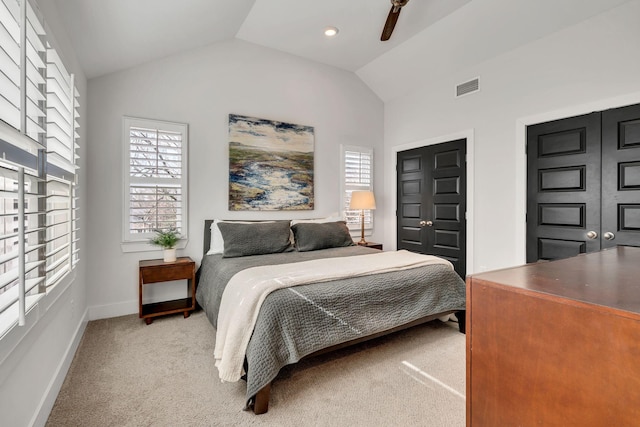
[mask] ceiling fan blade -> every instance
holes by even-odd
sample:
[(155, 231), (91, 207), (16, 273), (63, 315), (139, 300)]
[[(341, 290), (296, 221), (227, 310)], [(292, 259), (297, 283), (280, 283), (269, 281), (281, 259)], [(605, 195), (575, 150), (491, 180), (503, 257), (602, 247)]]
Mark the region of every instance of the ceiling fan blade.
[(387, 41), (390, 37), (393, 31), (398, 19), (401, 9), (400, 7), (392, 6), (384, 26), (381, 37), (381, 41)]

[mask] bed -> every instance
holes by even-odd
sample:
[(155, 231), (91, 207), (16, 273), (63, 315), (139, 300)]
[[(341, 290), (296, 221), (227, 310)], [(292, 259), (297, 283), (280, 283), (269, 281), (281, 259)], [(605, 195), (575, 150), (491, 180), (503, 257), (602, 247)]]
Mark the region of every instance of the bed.
[[(282, 367), (298, 362), (302, 358), (337, 349), (456, 313), (460, 330), (464, 333), (465, 283), (445, 262), (363, 275), (359, 273), (276, 289), (268, 293), (259, 306), (245, 347), (241, 347), (243, 379), (247, 381), (246, 408), (258, 414), (267, 412), (271, 383)], [(289, 231), (289, 222), (275, 221), (268, 225), (229, 225), (205, 220), (204, 245), (205, 251), (199, 271), (196, 299), (217, 331), (217, 341), (229, 322), (222, 314), (235, 312), (223, 290), (236, 286), (244, 274), (252, 274), (262, 281), (264, 272), (290, 269), (324, 263), (324, 273), (334, 269), (325, 266), (353, 265), (363, 270), (369, 261), (382, 266), (384, 257), (400, 257), (401, 253), (383, 253), (379, 250), (354, 245), (343, 222), (330, 222), (326, 225), (307, 223), (294, 224)], [(224, 250), (213, 251), (217, 232), (225, 228)], [(215, 360), (222, 378), (222, 369)], [(285, 239), (285, 230), (291, 235)]]

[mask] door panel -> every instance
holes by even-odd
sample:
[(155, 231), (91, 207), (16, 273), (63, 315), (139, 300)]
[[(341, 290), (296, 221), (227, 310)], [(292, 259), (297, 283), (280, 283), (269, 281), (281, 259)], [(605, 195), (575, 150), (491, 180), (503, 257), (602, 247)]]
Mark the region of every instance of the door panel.
[[(629, 245), (636, 246), (640, 245), (640, 105), (631, 106), (604, 111), (602, 115), (602, 148), (603, 152), (602, 161), (602, 220), (603, 244), (604, 248), (620, 245)], [(613, 238), (608, 240), (604, 233), (613, 233)]]
[(422, 217), (422, 196), (425, 186), (424, 165), (422, 149), (406, 152), (398, 153), (397, 165), (398, 185), (397, 234), (397, 249), (406, 249), (410, 251), (422, 253), (423, 244), (422, 227), (419, 225)]
[(455, 141), (423, 147), (398, 153), (397, 162), (398, 201), (397, 212), (397, 248), (421, 253), (435, 255), (449, 260), (464, 279), (466, 271), (466, 139)]
[(599, 112), (590, 114), (531, 126), (527, 127), (528, 194), (527, 201), (527, 262), (534, 262), (540, 259), (550, 260), (574, 256), (582, 253), (600, 250), (600, 238), (587, 238), (588, 231), (600, 232), (600, 170), (601, 166), (600, 139), (601, 130)]

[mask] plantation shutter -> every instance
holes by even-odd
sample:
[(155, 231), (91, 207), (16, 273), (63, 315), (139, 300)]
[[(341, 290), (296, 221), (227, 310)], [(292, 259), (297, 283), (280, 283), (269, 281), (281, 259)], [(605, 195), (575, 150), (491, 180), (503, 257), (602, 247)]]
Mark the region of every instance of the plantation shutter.
[[(72, 223), (71, 227), (72, 261), (72, 267), (78, 263), (80, 258), (79, 237), (79, 199), (78, 178), (77, 173), (71, 186), (71, 201)], [(80, 156), (76, 153), (80, 146), (79, 143), (80, 136), (79, 131), (80, 126), (79, 121), (80, 114), (79, 113), (80, 106), (79, 101), (80, 94), (75, 86), (73, 75), (71, 75), (74, 104), (73, 102), (73, 123), (72, 154), (73, 164), (77, 166)]]
[(40, 226), (41, 217), (44, 213), (40, 208), (38, 188), (41, 181), (37, 176), (36, 172), (2, 162), (0, 168), (0, 333), (19, 320), (24, 324), (24, 315), (33, 305), (44, 291), (44, 278), (43, 270), (44, 262), (38, 251), (44, 247), (43, 236), (44, 228)]
[(47, 132), (46, 136), (47, 156), (47, 190), (46, 207), (47, 211), (46, 222), (47, 227), (46, 268), (46, 283), (48, 287), (53, 286), (72, 269), (74, 264), (78, 262), (77, 209), (76, 190), (75, 185), (76, 177), (78, 112), (77, 91), (75, 87), (74, 76), (67, 71), (55, 49), (47, 43), (46, 68)]
[(77, 232), (76, 168), (78, 141), (78, 93), (72, 76), (65, 69), (56, 51), (50, 46), (39, 12), (26, 0), (0, 0), (0, 121), (0, 222), (0, 336), (15, 324), (25, 324), (26, 314), (43, 295), (73, 268), (73, 263), (78, 261)]
[(45, 80), (46, 70), (44, 59), (47, 54), (45, 47), (45, 30), (31, 7), (26, 7), (26, 41), (25, 45), (26, 51), (25, 84), (22, 86), (26, 86), (25, 113), (26, 126), (24, 127), (26, 135), (38, 142), (42, 144), (44, 142), (46, 122), (45, 107), (46, 96), (44, 92), (46, 84)]
[(185, 213), (186, 205), (186, 164), (187, 126), (182, 124), (129, 118), (125, 118), (125, 129), (128, 146), (128, 193), (125, 201), (126, 209), (128, 235), (125, 240), (138, 240), (147, 239), (154, 230), (165, 230), (173, 228), (182, 234), (186, 233)]
[[(349, 210), (349, 206), (351, 199), (351, 193), (354, 191), (373, 191), (373, 185), (372, 181), (373, 173), (373, 153), (372, 149), (364, 147), (343, 147), (344, 192), (343, 196), (344, 216), (346, 222), (350, 229), (359, 229), (361, 225), (360, 218), (361, 210)], [(373, 227), (373, 216), (371, 210), (364, 210), (365, 229), (370, 231)]]
[(47, 54), (47, 136), (46, 140), (47, 146), (47, 162), (71, 174), (75, 173), (76, 156), (75, 151), (77, 147), (76, 141), (77, 111), (73, 76), (67, 72), (55, 49), (49, 47)]
[(0, 4), (0, 113), (2, 120), (14, 128), (20, 130), (21, 128), (21, 116), (20, 112), (21, 98), (20, 47), (20, 39), (21, 35), (19, 22), (21, 14), (20, 5), (17, 0), (3, 0)]
[[(38, 155), (38, 149), (43, 148), (44, 125), (42, 109), (43, 91), (43, 72), (42, 68), (41, 45), (44, 32), (29, 4), (15, 0), (0, 0), (0, 119), (11, 127), (0, 126), (0, 139), (33, 155)], [(5, 157), (15, 161), (15, 153), (8, 153)]]

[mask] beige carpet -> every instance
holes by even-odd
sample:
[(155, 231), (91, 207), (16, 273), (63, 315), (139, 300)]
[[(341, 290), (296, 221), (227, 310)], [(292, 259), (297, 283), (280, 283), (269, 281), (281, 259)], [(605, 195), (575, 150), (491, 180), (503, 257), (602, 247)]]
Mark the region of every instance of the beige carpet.
[(269, 413), (259, 416), (243, 411), (245, 383), (220, 383), (212, 359), (215, 331), (201, 311), (186, 319), (179, 315), (159, 318), (148, 326), (135, 315), (90, 322), (46, 426), (262, 426), (465, 426), (465, 339), (455, 324), (436, 321), (350, 348), (303, 361), (296, 365), (285, 367), (273, 384)]

